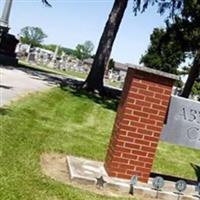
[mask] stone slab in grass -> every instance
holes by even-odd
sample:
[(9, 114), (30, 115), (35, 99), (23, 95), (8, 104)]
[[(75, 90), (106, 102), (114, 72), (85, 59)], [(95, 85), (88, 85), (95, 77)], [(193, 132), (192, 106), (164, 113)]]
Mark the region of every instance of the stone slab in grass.
[[(104, 163), (102, 162), (94, 161), (82, 158), (80, 158), (72, 156), (67, 156), (67, 162), (69, 170), (69, 175), (72, 181), (75, 181), (76, 183), (83, 184), (90, 184), (95, 186), (98, 178), (102, 176), (106, 183), (104, 186), (107, 189), (112, 189), (118, 190), (122, 193), (124, 193), (128, 194), (130, 189), (130, 181), (122, 179), (110, 177), (107, 174), (104, 168)], [(148, 183), (147, 184), (139, 182), (135, 188), (135, 194), (144, 197), (152, 198), (156, 197), (156, 191), (152, 189), (152, 179), (150, 178)], [(175, 183), (170, 181), (165, 181), (165, 185), (162, 191), (160, 191), (158, 195), (159, 199), (168, 200), (177, 200), (178, 196), (175, 192)], [(193, 185), (187, 185), (187, 190), (185, 191), (183, 196), (181, 196), (181, 199), (188, 200), (193, 200), (200, 199), (196, 197), (197, 193), (195, 191), (195, 186)]]

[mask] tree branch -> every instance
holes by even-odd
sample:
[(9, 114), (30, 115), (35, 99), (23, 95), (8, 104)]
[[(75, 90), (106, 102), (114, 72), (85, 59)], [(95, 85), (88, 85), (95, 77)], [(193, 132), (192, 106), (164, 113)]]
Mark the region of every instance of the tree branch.
[(42, 0), (42, 4), (43, 3), (47, 6), (52, 7), (50, 3), (46, 0)]

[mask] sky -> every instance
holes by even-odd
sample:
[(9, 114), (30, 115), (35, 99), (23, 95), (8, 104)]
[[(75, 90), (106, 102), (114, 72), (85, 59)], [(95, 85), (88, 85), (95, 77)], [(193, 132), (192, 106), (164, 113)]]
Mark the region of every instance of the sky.
[[(77, 44), (83, 43), (87, 40), (92, 41), (95, 46), (94, 54), (98, 44), (99, 40), (101, 36), (107, 19), (112, 7), (114, 0), (48, 0), (52, 4), (52, 8), (47, 7), (42, 4), (40, 0), (13, 0), (13, 4), (9, 21), (10, 33), (17, 35), (20, 33), (20, 29), (26, 26), (36, 26), (41, 28), (48, 36), (43, 43), (48, 44), (56, 44), (70, 48), (75, 48)], [(148, 48), (150, 35), (155, 27), (164, 27), (164, 16), (160, 16), (156, 7), (150, 7), (145, 13), (135, 16), (132, 10), (133, 2), (130, 0), (127, 8), (114, 44), (111, 56), (116, 61), (126, 63), (138, 64), (142, 54), (144, 54), (145, 50)], [(2, 12), (5, 0), (0, 1), (0, 14)]]

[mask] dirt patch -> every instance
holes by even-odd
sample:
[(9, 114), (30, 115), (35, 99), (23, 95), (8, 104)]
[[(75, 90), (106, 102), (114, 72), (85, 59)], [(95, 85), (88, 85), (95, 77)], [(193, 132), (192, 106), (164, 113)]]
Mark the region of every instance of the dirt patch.
[[(92, 184), (90, 185), (78, 183), (71, 181), (69, 176), (69, 172), (66, 160), (66, 155), (62, 154), (54, 153), (45, 153), (41, 155), (41, 165), (42, 171), (46, 176), (50, 177), (55, 180), (63, 183), (69, 185), (85, 190), (96, 193), (97, 194), (115, 197), (122, 197), (131, 198), (132, 200), (132, 196), (125, 192), (109, 188), (98, 189), (95, 184), (93, 186)], [(135, 196), (136, 198), (141, 199), (149, 200), (153, 200), (154, 198), (143, 197), (139, 196)]]

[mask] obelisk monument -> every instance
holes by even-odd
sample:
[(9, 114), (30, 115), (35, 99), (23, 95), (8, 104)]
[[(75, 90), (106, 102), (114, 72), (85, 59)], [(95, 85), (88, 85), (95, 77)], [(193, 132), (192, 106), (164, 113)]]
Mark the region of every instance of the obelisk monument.
[(13, 1), (14, 0), (6, 0), (5, 3), (2, 15), (0, 19), (0, 26), (3, 27), (8, 28), (9, 26), (9, 18), (10, 14)]
[(16, 65), (17, 63), (17, 61), (15, 51), (16, 46), (18, 42), (18, 41), (15, 37), (15, 36), (8, 33), (9, 31), (9, 19), (13, 0), (5, 0), (5, 2), (2, 14), (0, 20), (0, 64), (9, 65)]

